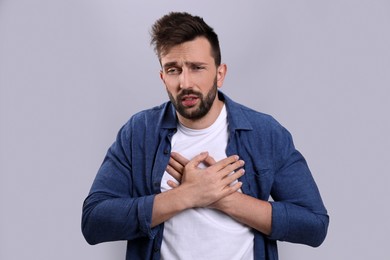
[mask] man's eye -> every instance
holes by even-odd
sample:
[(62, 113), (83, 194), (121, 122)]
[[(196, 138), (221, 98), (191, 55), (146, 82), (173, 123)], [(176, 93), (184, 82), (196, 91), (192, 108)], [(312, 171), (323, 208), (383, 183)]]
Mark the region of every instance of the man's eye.
[(179, 72), (180, 71), (176, 68), (170, 68), (165, 71), (169, 74), (178, 74)]
[(196, 70), (202, 70), (205, 68), (202, 66), (194, 66), (193, 69)]

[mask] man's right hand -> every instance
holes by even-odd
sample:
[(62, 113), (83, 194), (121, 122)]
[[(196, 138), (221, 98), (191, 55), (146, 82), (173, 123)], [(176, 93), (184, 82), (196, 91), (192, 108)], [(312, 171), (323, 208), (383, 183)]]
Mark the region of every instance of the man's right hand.
[[(215, 202), (237, 191), (243, 185), (239, 182), (235, 182), (240, 177), (244, 174), (244, 170), (240, 169), (245, 163), (239, 159), (237, 155), (230, 156), (217, 162), (206, 152), (198, 155), (191, 160), (189, 160), (177, 153), (172, 153), (170, 161), (166, 171), (173, 176), (180, 184), (181, 182), (180, 188), (184, 190), (183, 195), (189, 207), (206, 207)], [(180, 186), (170, 181), (169, 185), (174, 188)], [(199, 167), (199, 163), (203, 163), (209, 167), (203, 168), (203, 169)]]

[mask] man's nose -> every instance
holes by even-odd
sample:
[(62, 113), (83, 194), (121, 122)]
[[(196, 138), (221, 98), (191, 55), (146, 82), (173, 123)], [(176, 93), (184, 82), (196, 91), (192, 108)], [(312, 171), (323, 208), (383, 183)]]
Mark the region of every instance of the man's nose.
[(180, 81), (180, 87), (181, 89), (192, 88), (193, 86), (192, 78), (190, 72), (186, 69), (184, 69), (180, 75), (179, 79)]

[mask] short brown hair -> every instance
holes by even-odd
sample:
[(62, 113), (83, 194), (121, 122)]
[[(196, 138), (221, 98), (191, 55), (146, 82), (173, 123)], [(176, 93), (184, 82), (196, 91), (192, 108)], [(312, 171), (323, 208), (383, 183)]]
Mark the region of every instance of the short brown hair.
[(165, 54), (173, 47), (182, 43), (193, 40), (198, 37), (205, 37), (210, 43), (212, 50), (212, 55), (214, 58), (216, 66), (221, 65), (221, 56), (219, 43), (217, 35), (211, 27), (204, 22), (203, 18), (184, 12), (171, 12), (157, 20), (152, 27), (151, 34), (151, 42), (159, 59), (161, 59), (161, 55)]

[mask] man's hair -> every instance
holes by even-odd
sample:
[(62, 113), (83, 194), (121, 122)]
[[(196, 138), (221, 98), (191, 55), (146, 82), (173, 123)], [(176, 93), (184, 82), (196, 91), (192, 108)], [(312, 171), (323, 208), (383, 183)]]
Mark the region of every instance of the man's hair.
[(211, 46), (212, 52), (211, 54), (214, 58), (216, 66), (221, 65), (221, 56), (218, 36), (210, 26), (204, 22), (203, 18), (184, 12), (172, 12), (158, 19), (152, 27), (151, 34), (151, 44), (154, 45), (154, 49), (161, 62), (161, 56), (167, 54), (171, 48), (182, 43), (193, 40), (198, 37), (205, 37), (209, 42)]

